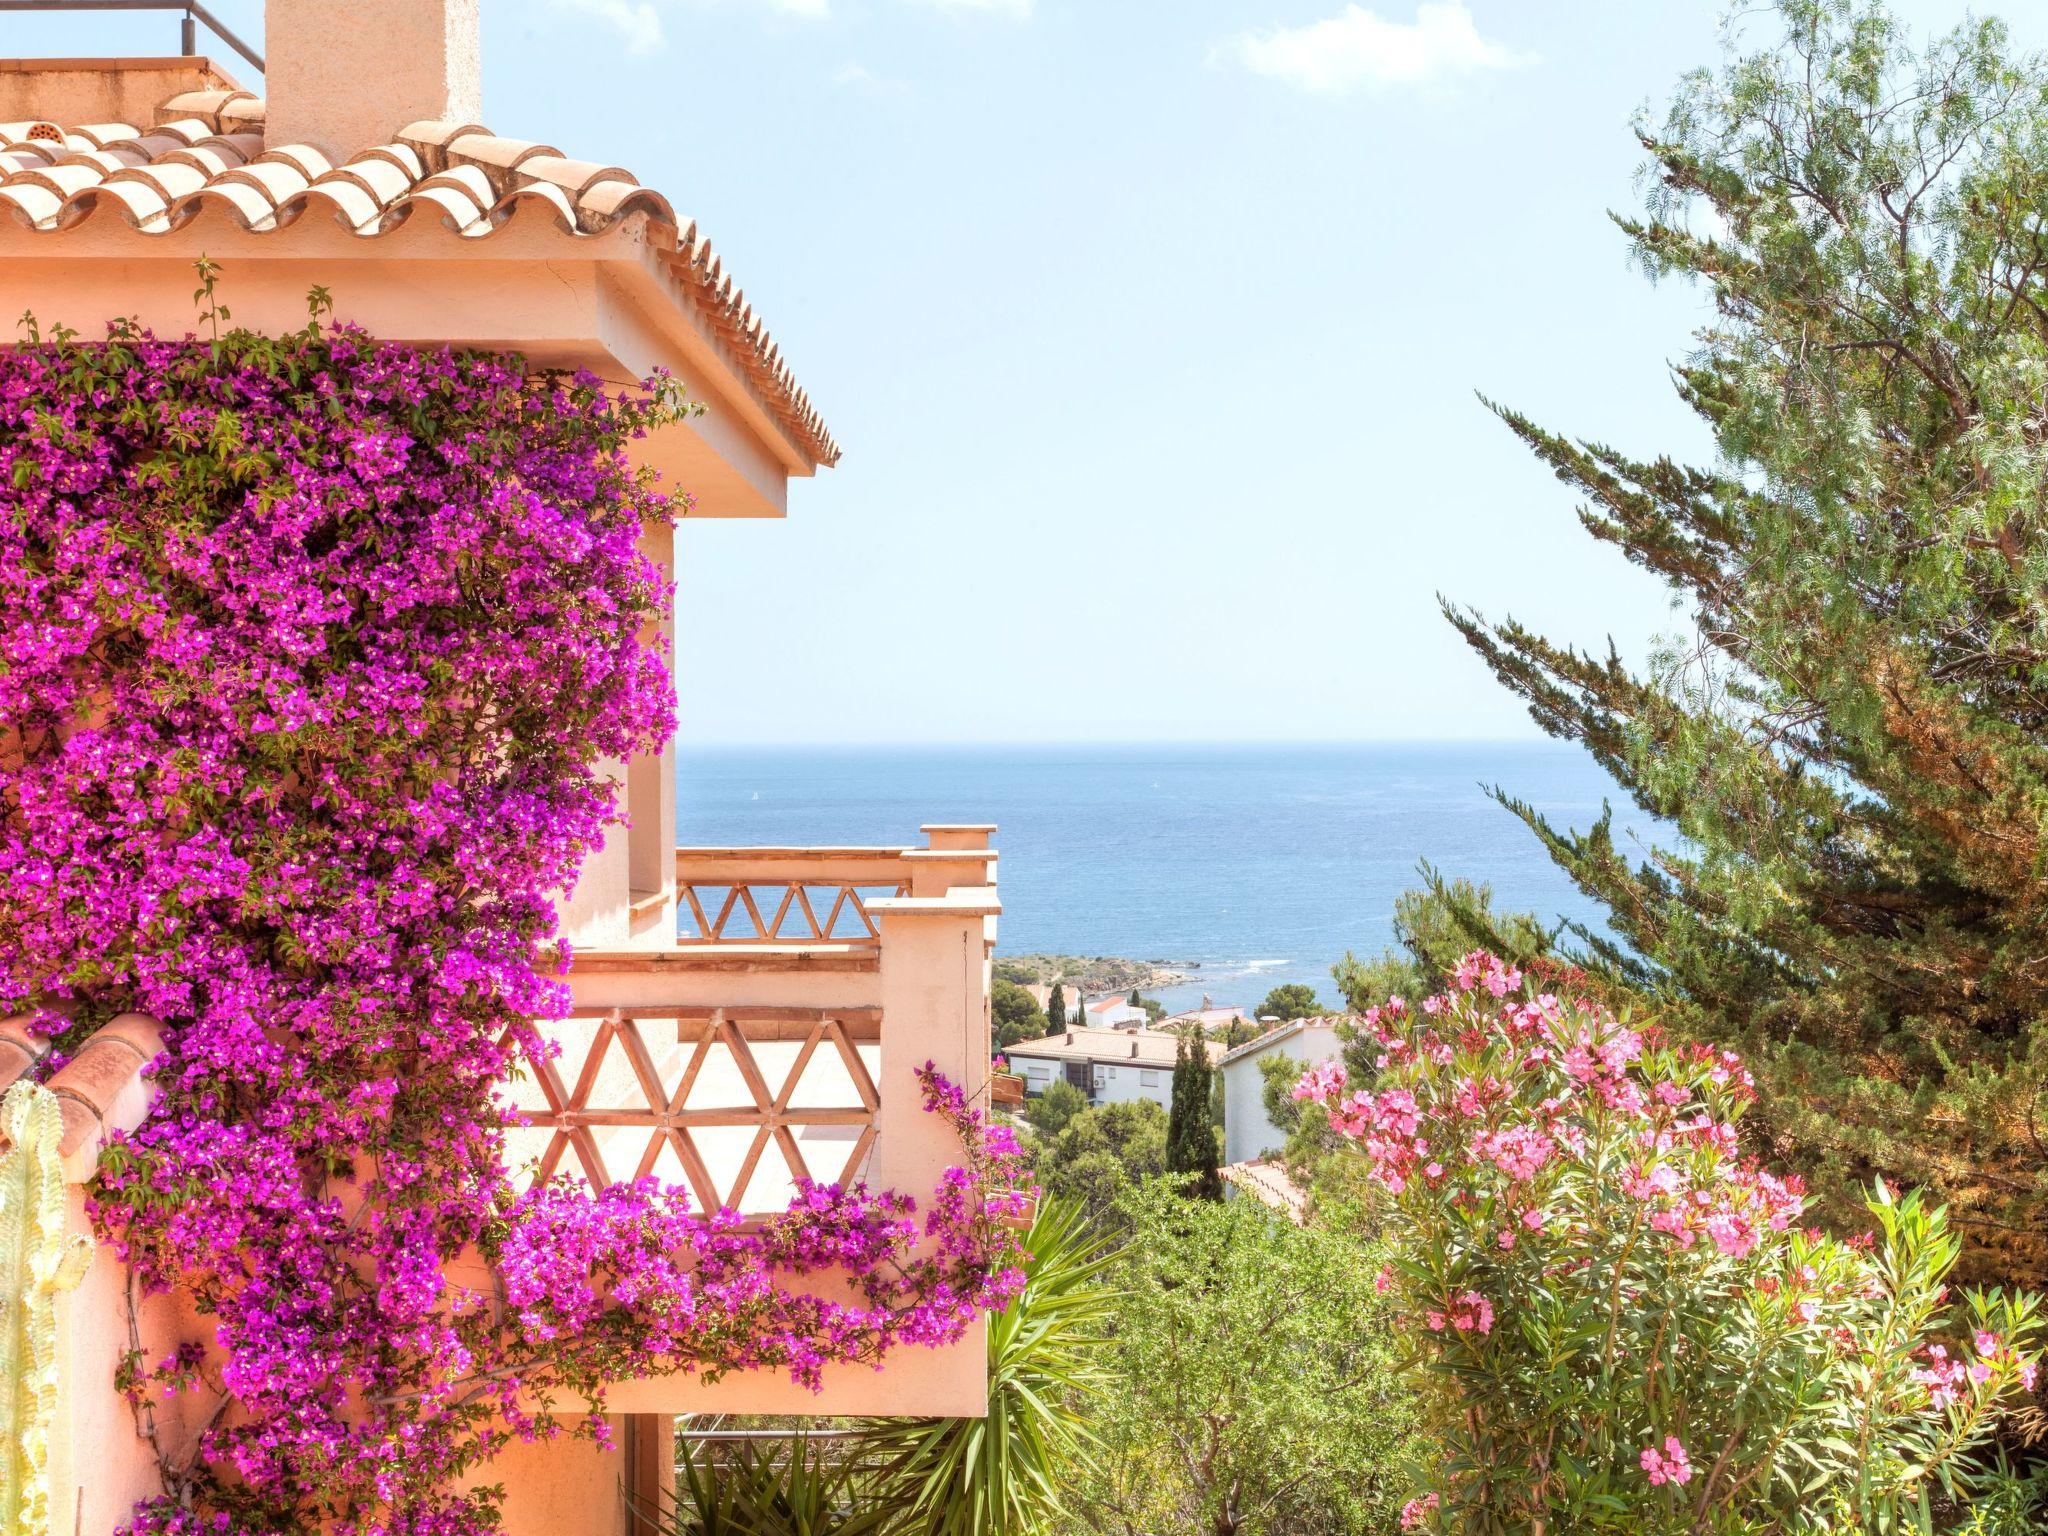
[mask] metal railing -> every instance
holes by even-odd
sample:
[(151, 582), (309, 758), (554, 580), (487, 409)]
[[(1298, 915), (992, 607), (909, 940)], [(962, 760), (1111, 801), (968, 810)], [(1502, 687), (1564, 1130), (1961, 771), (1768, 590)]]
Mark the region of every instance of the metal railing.
[(172, 11), (181, 13), (180, 54), (187, 57), (197, 57), (197, 25), (202, 23), (229, 48), (260, 72), (265, 68), (264, 59), (197, 0), (0, 0), (0, 12), (133, 11)]

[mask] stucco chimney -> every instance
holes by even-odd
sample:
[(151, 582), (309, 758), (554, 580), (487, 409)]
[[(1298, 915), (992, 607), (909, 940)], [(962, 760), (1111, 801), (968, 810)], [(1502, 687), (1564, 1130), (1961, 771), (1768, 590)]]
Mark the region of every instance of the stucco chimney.
[(310, 143), (338, 162), (374, 145), (390, 142), (399, 128), (418, 120), (476, 121), (481, 111), (479, 0), (265, 0), (266, 139), (269, 144)]

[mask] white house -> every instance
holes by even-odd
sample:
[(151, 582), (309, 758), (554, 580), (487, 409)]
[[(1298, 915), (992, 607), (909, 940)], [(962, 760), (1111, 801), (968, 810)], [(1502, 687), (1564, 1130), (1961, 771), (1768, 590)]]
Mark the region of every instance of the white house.
[[(1038, 1097), (1055, 1081), (1065, 1080), (1087, 1094), (1092, 1105), (1149, 1099), (1170, 1110), (1173, 1072), (1180, 1041), (1177, 1035), (1146, 1029), (1093, 1029), (1084, 1027), (1058, 1032), (1043, 1038), (1016, 1042), (1003, 1053), (1013, 1072), (1024, 1077), (1026, 1097)], [(1220, 1059), (1221, 1047), (1205, 1042), (1212, 1064)]]
[(1147, 1028), (1150, 1018), (1143, 1008), (1130, 1004), (1124, 996), (1112, 995), (1085, 1005), (1085, 1027), (1130, 1030)]
[(1265, 1113), (1263, 1062), (1280, 1055), (1302, 1070), (1337, 1056), (1342, 1050), (1334, 1015), (1290, 1021), (1222, 1055), (1220, 1065), (1224, 1088), (1224, 1163), (1233, 1164), (1247, 1162), (1284, 1147), (1286, 1135)]

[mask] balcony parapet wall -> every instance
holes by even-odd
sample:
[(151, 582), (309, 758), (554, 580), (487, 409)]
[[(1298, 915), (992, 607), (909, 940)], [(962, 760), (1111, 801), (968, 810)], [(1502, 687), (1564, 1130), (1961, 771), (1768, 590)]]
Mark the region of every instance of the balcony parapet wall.
[[(694, 848), (677, 850), (678, 910), (694, 932), (671, 947), (576, 951), (567, 975), (575, 1017), (543, 1026), (565, 1049), (531, 1129), (554, 1139), (557, 1166), (574, 1171), (578, 1135), (597, 1143), (595, 1161), (610, 1179), (649, 1173), (725, 1193), (735, 1179), (748, 1192), (740, 1212), (776, 1210), (780, 1162), (820, 1179), (857, 1178), (925, 1200), (963, 1153), (951, 1128), (924, 1111), (916, 1070), (928, 1061), (982, 1105), (989, 1095), (990, 961), (1000, 906), (986, 828), (930, 832), (933, 848)], [(986, 1331), (978, 1328), (951, 1347), (902, 1349), (882, 1366), (830, 1368), (817, 1395), (771, 1372), (731, 1375), (713, 1386), (687, 1375), (616, 1383), (607, 1398), (612, 1412), (978, 1415), (986, 1410)], [(728, 1133), (722, 1163), (706, 1144), (712, 1133)], [(839, 916), (854, 932), (824, 922), (843, 892)]]

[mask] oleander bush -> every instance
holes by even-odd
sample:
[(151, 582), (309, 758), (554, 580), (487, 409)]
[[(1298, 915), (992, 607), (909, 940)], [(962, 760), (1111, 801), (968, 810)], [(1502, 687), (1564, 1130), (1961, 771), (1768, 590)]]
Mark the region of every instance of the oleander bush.
[(1340, 1062), (1310, 1070), (1296, 1092), (1320, 1105), (1370, 1168), (1373, 1214), (1394, 1254), (1378, 1279), (1399, 1312), (1424, 1424), (1442, 1450), (1424, 1490), (1403, 1512), (1404, 1527), (1472, 1535), (1515, 1532), (1750, 1533), (1927, 1530), (1937, 1509), (2017, 1499), (1982, 1457), (2000, 1415), (2034, 1386), (2042, 1321), (2035, 1297), (1947, 1288), (1959, 1246), (1938, 1206), (1879, 1185), (1868, 1202), (1875, 1232), (1847, 1241), (1802, 1224), (1803, 1188), (1740, 1154), (1737, 1125), (1753, 1094), (1748, 1074), (1733, 1054), (1673, 1043), (1590, 1001), (1535, 992), (1510, 965), (1474, 952), (1445, 991), (1411, 1007), (1393, 997), (1363, 1017), (1379, 1052), (1370, 1086), (1353, 1089)]

